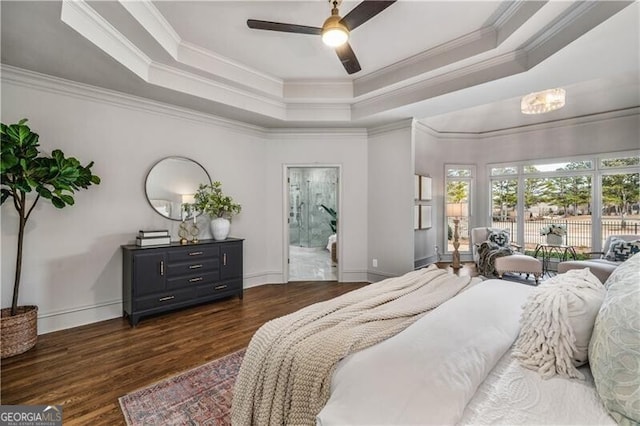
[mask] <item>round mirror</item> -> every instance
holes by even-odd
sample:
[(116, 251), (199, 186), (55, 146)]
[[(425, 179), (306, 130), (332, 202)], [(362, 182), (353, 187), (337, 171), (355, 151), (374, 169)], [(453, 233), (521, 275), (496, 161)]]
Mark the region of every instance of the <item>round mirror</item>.
[(146, 179), (145, 188), (147, 199), (154, 210), (164, 217), (173, 220), (187, 220), (193, 216), (188, 215), (183, 207), (183, 203), (193, 203), (193, 197), (200, 184), (211, 184), (210, 176), (200, 164), (190, 159), (182, 157), (167, 157), (156, 163), (149, 172)]

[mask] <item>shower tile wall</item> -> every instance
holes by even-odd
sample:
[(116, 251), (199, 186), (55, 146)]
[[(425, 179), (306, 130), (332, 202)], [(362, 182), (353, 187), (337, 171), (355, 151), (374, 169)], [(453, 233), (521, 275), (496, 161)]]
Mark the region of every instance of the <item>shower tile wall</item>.
[(321, 206), (323, 205), (337, 212), (337, 184), (338, 170), (334, 168), (289, 168), (290, 209), (289, 216), (290, 221), (289, 225), (290, 245), (311, 248), (323, 248), (327, 246), (329, 236), (334, 233), (331, 227), (332, 216)]

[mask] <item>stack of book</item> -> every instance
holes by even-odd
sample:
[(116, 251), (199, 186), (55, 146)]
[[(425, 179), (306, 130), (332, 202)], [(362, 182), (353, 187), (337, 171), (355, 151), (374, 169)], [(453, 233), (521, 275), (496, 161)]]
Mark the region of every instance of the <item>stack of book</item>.
[(162, 245), (167, 245), (171, 243), (170, 235), (168, 230), (140, 230), (138, 235), (136, 238), (136, 245), (142, 247)]

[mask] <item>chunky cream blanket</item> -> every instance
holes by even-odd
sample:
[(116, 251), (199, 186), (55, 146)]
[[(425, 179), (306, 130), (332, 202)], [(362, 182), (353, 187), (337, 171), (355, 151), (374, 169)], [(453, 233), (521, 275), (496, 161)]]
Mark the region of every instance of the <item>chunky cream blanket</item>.
[(328, 301), (315, 304), (264, 324), (253, 337), (249, 345), (236, 381), (232, 406), (232, 425), (313, 425), (317, 414), (328, 400), (333, 370), (342, 358), (380, 342), (400, 332), (428, 312), (479, 280), (451, 275), (433, 265), (427, 268), (369, 285)]

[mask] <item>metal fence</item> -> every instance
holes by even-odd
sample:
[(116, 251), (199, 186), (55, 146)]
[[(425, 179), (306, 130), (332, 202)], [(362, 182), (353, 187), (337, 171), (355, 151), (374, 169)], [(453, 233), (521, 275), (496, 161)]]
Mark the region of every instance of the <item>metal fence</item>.
[[(554, 219), (556, 220), (533, 220), (524, 222), (524, 246), (530, 249), (534, 248), (538, 244), (546, 242), (546, 236), (540, 235), (540, 229), (551, 224), (559, 224), (564, 225), (567, 230), (567, 234), (564, 238), (564, 244), (573, 246), (580, 251), (590, 251), (593, 247), (592, 243), (591, 232), (592, 223), (591, 220)], [(601, 222), (601, 228), (602, 244), (609, 235), (624, 234), (632, 234), (639, 235), (640, 227), (640, 220), (636, 219), (626, 219), (625, 221), (619, 220), (605, 220)], [(509, 220), (507, 221), (493, 221), (492, 227), (505, 229), (509, 229), (511, 235), (515, 237), (517, 234), (517, 222)]]

